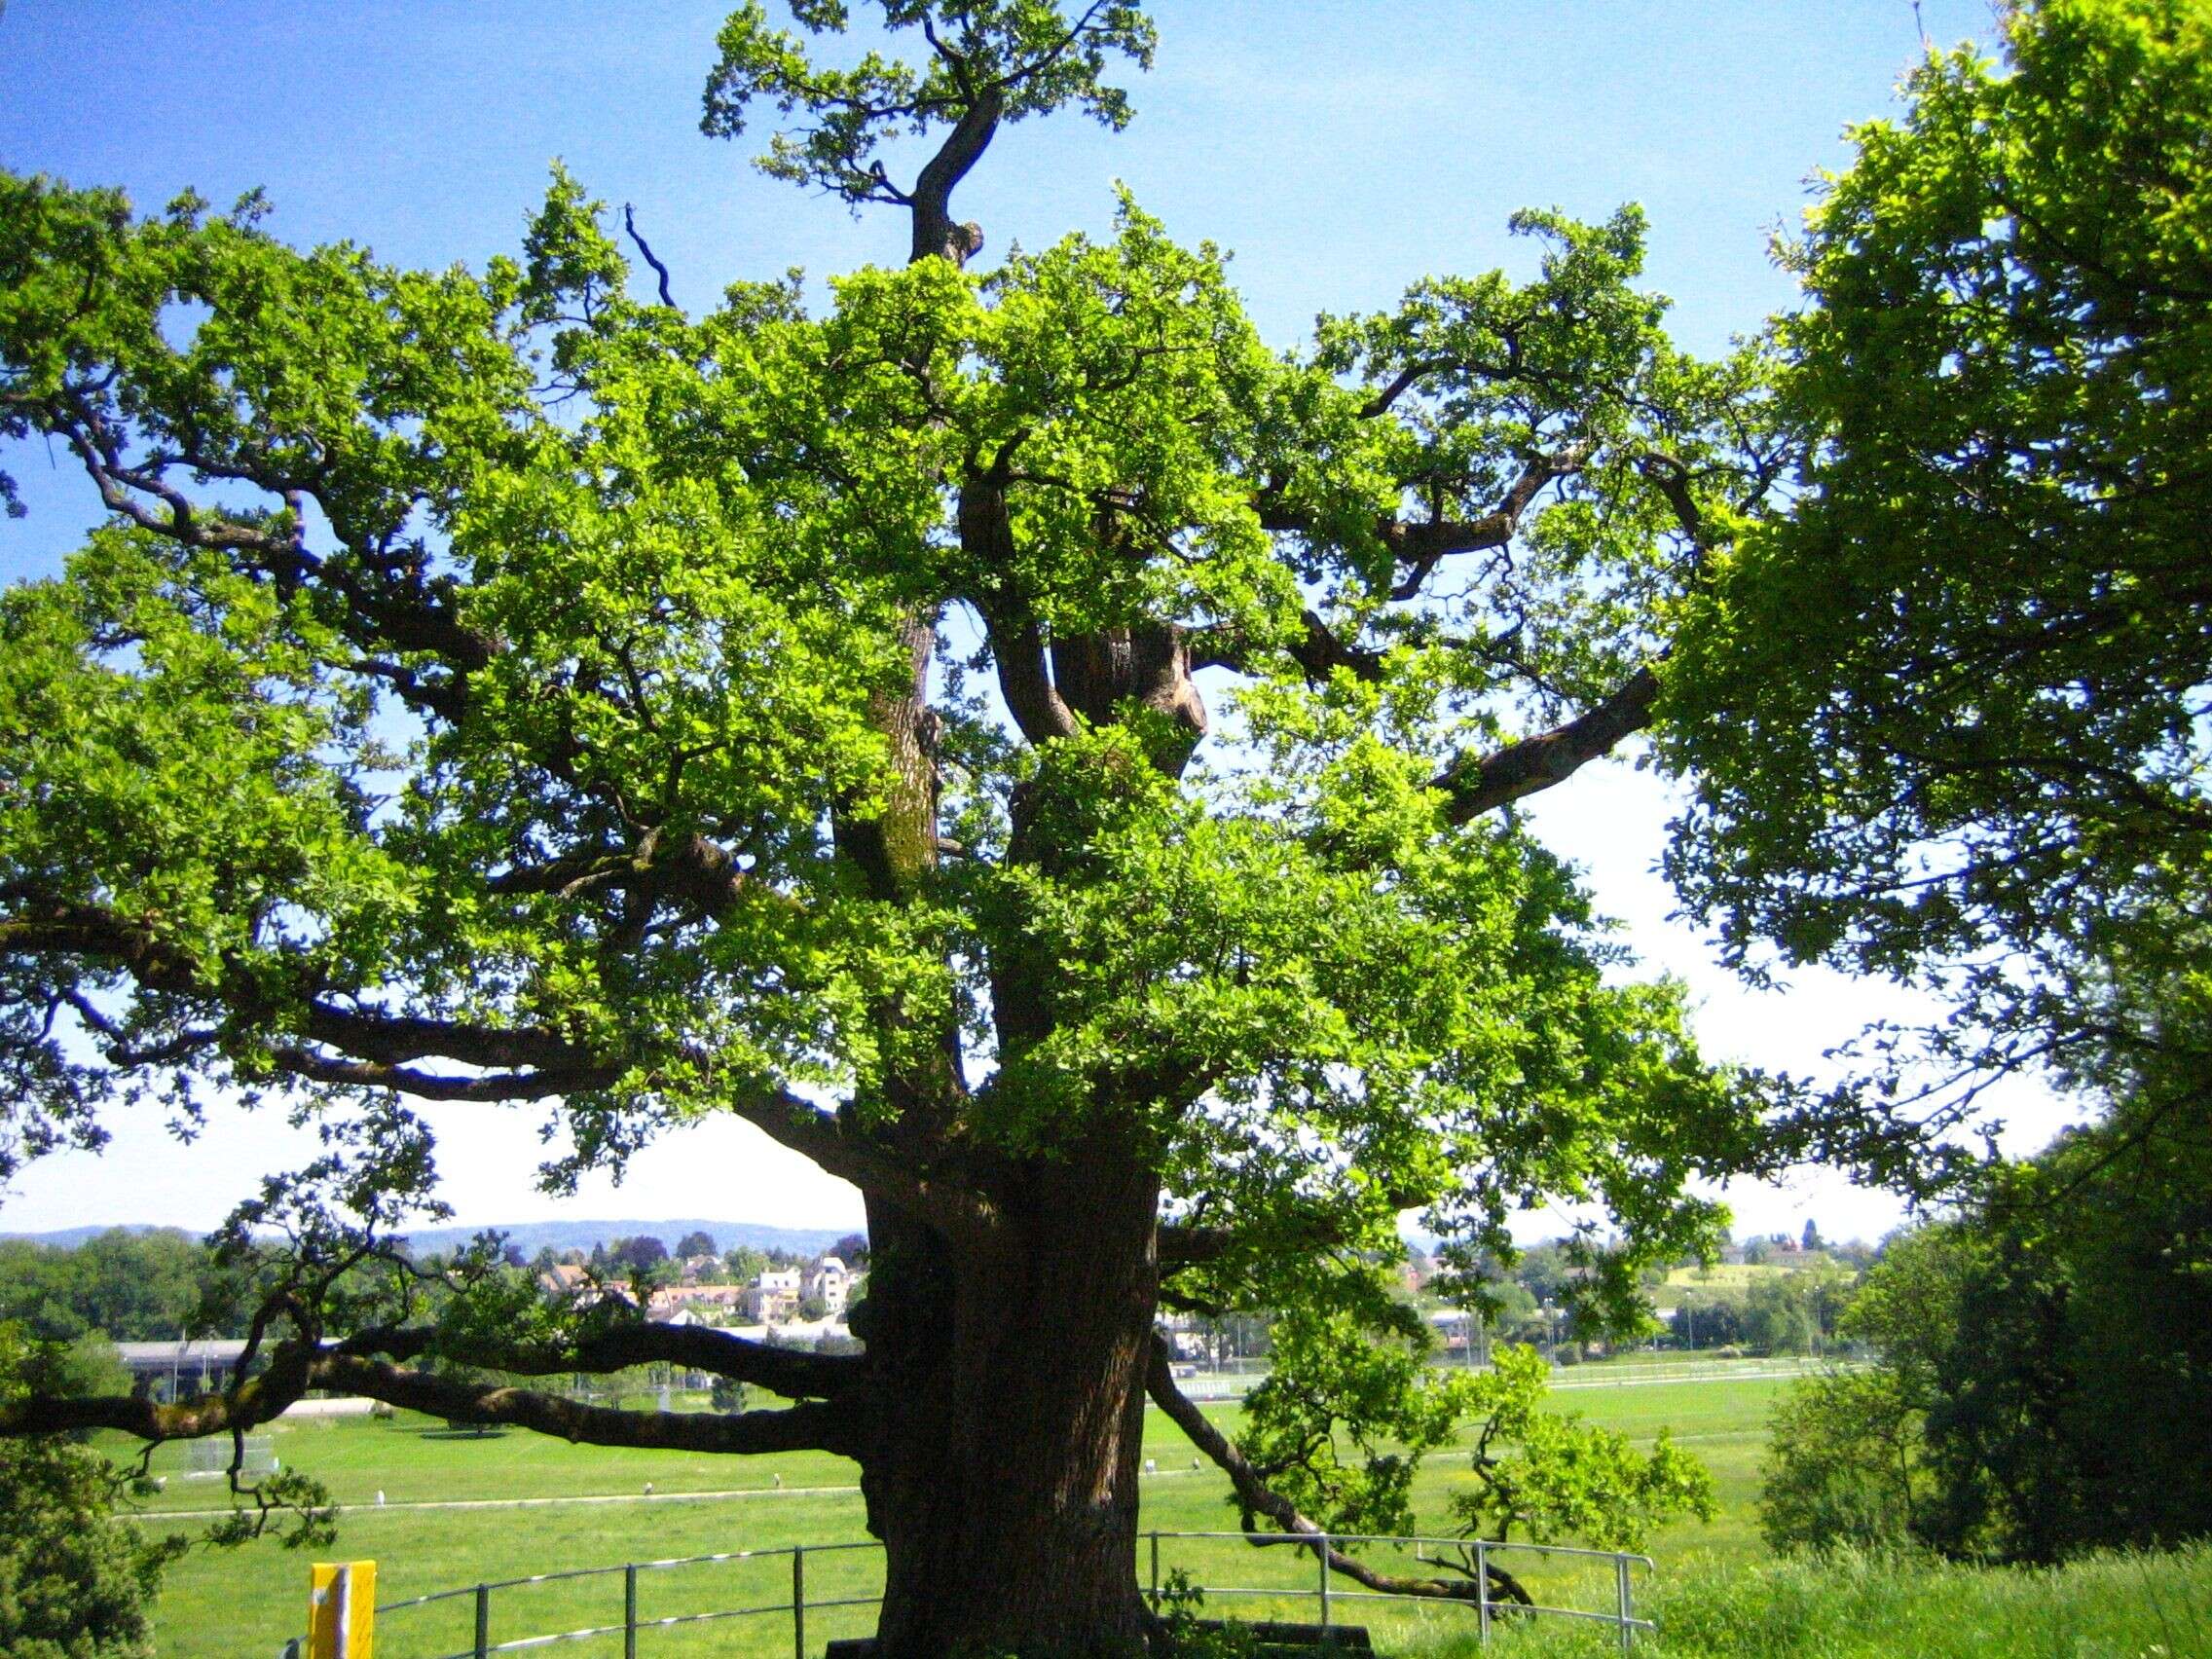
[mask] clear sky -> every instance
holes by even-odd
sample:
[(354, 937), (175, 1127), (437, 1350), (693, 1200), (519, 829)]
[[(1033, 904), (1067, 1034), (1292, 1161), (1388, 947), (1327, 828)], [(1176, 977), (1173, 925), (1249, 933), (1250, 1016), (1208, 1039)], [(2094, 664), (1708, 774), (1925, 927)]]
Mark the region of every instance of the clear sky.
[[(1068, 115), (1007, 129), (955, 203), (997, 251), (1108, 226), (1117, 178), (1179, 239), (1221, 243), (1262, 331), (1281, 346), (1306, 338), (1316, 313), (1383, 309), (1421, 275), (1528, 267), (1530, 251), (1504, 233), (1513, 208), (1553, 205), (1589, 219), (1641, 201), (1652, 223), (1649, 285), (1674, 297), (1677, 338), (1711, 351), (1792, 299), (1767, 255), (1770, 236), (1798, 222), (1814, 172), (1846, 161), (1845, 126), (1894, 109), (1894, 88), (1922, 42), (1991, 37), (1986, 0), (1161, 0), (1157, 72), (1131, 82), (1138, 119), (1119, 136)], [(820, 276), (904, 256), (903, 226), (881, 212), (863, 218), (753, 172), (748, 149), (698, 135), (699, 97), (722, 6), (520, 0), (8, 0), (0, 14), (0, 166), (125, 188), (148, 210), (190, 186), (219, 205), (261, 186), (276, 204), (275, 232), (300, 243), (349, 239), (394, 262), (439, 267), (514, 249), (555, 157), (616, 208), (630, 202), (687, 309), (710, 307), (725, 283), (800, 267)], [(1650, 963), (1685, 977), (1704, 1001), (1700, 1028), (1714, 1053), (1804, 1072), (1872, 1014), (1912, 1010), (1905, 993), (1812, 973), (1756, 997), (1716, 968), (1653, 873), (1668, 805), (1654, 779), (1616, 764), (1549, 797), (1534, 816), (1548, 837), (1587, 866), (1600, 898)], [(157, 1122), (119, 1121), (106, 1154), (49, 1159), (0, 1199), (0, 1231), (30, 1231), (123, 1219), (211, 1226), (263, 1171), (309, 1155), (278, 1114), (216, 1113), (200, 1144), (181, 1156)], [(619, 1195), (602, 1185), (559, 1205), (570, 1214), (703, 1215), (792, 1225), (857, 1224), (859, 1198), (738, 1124), (690, 1128), (642, 1155)], [(448, 1197), (466, 1223), (534, 1219), (556, 1208), (530, 1181), (541, 1153), (535, 1113), (471, 1107), (436, 1110)], [(0, 522), (0, 578), (51, 572), (95, 512), (84, 479), (34, 445), (0, 460), (23, 484), (30, 519)], [(1741, 1229), (1879, 1235), (1899, 1216), (1895, 1201), (1816, 1173), (1782, 1187), (1732, 1190)], [(2048, 1128), (2047, 1108), (2016, 1099), (2025, 1147)]]

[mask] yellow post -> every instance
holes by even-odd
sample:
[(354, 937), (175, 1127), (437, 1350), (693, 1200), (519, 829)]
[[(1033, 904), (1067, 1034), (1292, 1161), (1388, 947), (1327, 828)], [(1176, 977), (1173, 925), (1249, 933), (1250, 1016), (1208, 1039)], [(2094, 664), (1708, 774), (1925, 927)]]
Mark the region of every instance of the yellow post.
[(311, 1569), (309, 1659), (373, 1659), (376, 1566), (372, 1560), (338, 1564), (313, 1564)]

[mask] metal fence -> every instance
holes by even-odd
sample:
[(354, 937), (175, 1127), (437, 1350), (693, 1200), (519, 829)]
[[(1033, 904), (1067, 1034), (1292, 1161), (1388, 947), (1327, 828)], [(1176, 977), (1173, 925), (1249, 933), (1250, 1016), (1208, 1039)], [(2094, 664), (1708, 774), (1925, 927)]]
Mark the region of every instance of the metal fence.
[[(1149, 1531), (1150, 1600), (1157, 1608), (1161, 1591), (1160, 1544), (1164, 1539), (1241, 1540), (1256, 1544), (1289, 1544), (1312, 1549), (1316, 1564), (1316, 1582), (1310, 1593), (1318, 1604), (1318, 1624), (1325, 1630), (1334, 1625), (1334, 1604), (1346, 1601), (1409, 1601), (1437, 1605), (1472, 1607), (1485, 1646), (1500, 1620), (1545, 1615), (1615, 1626), (1623, 1653), (1631, 1653), (1636, 1633), (1655, 1630), (1651, 1621), (1635, 1616), (1632, 1567), (1654, 1568), (1650, 1558), (1636, 1554), (1535, 1544), (1406, 1535)], [(1442, 1549), (1464, 1553), (1475, 1595), (1459, 1598), (1416, 1595), (1408, 1592), (1340, 1586), (1329, 1557), (1330, 1547), (1361, 1544)], [(1489, 1566), (1499, 1554), (1511, 1551), (1609, 1563), (1616, 1606), (1607, 1612), (1496, 1599), (1490, 1591)], [(1202, 1586), (1205, 1596), (1285, 1598), (1284, 1587)]]
[[(1654, 1630), (1652, 1622), (1635, 1615), (1633, 1568), (1653, 1569), (1650, 1559), (1641, 1555), (1531, 1544), (1419, 1536), (1154, 1530), (1142, 1534), (1149, 1563), (1148, 1603), (1157, 1609), (1162, 1600), (1161, 1544), (1181, 1540), (1283, 1544), (1312, 1551), (1317, 1567), (1309, 1586), (1193, 1585), (1207, 1597), (1313, 1600), (1324, 1631), (1338, 1624), (1337, 1609), (1343, 1602), (1395, 1601), (1464, 1609), (1474, 1618), (1484, 1644), (1502, 1623), (1526, 1617), (1557, 1617), (1614, 1626), (1624, 1654), (1632, 1651), (1636, 1634)], [(807, 1659), (807, 1614), (880, 1603), (881, 1594), (808, 1598), (807, 1561), (842, 1552), (882, 1549), (878, 1541), (778, 1547), (561, 1571), (467, 1586), (378, 1605), (378, 1617), (466, 1598), (473, 1603), (474, 1642), (436, 1659), (476, 1659), (590, 1639), (621, 1637), (624, 1659), (637, 1659), (641, 1634), (719, 1620), (785, 1615), (790, 1617), (793, 1659)], [(640, 1575), (677, 1568), (779, 1558), (789, 1558), (791, 1600), (656, 1618), (640, 1617)], [(624, 1614), (621, 1622), (530, 1636), (495, 1643), (490, 1640), (494, 1595), (530, 1586), (621, 1574)], [(1523, 1553), (1607, 1563), (1614, 1605), (1607, 1611), (1501, 1601), (1491, 1593), (1487, 1568), (1502, 1553)], [(1332, 1567), (1328, 1549), (1348, 1544), (1456, 1551), (1471, 1577), (1473, 1594), (1449, 1598), (1366, 1589)], [(287, 1659), (306, 1652), (304, 1639), (287, 1646)], [(387, 1629), (379, 1631), (387, 1651), (395, 1651)]]

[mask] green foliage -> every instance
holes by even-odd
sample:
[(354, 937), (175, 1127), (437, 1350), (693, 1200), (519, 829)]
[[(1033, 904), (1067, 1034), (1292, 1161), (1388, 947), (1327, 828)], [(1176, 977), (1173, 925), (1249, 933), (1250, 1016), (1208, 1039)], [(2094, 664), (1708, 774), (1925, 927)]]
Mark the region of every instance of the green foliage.
[[(45, 964), (16, 1050), (46, 1121), (70, 1121), (138, 1069), (80, 1065), (43, 1034), (57, 993), (121, 1055), (163, 1048), (182, 1081), (261, 1082), (270, 1052), (334, 1021), (323, 986), (404, 986), (414, 1018), (562, 1030), (600, 1059), (564, 1099), (582, 1161), (616, 1161), (656, 1124), (719, 1105), (764, 1073), (843, 1085), (865, 1104), (907, 1057), (869, 1014), (871, 994), (977, 1006), (961, 962), (1036, 963), (1053, 1014), (1051, 1041), (1003, 1053), (972, 1124), (1008, 1150), (1080, 1135), (1103, 1075), (1206, 1077), (1223, 1110), (1149, 1121), (1173, 1190), (1250, 1226), (1252, 1272), (1276, 1227), (1308, 1224), (1318, 1189), (1347, 1237), (1384, 1238), (1396, 1210), (1447, 1199), (1500, 1249), (1508, 1206), (1533, 1191), (1605, 1200), (1644, 1250), (1675, 1252), (1708, 1235), (1715, 1212), (1681, 1194), (1691, 1166), (1745, 1161), (1760, 1143), (1753, 1093), (1697, 1059), (1672, 988), (1606, 983), (1614, 958), (1567, 874), (1509, 824), (1437, 830), (1428, 779), (1515, 671), (1409, 636), (1385, 681), (1311, 685), (1273, 656), (1239, 707), (1271, 768), (1181, 799), (1141, 722), (1011, 753), (952, 711), (946, 806), (977, 860), (946, 868), (927, 903), (888, 912), (851, 896), (822, 830), (827, 808), (881, 787), (882, 743), (865, 719), (894, 602), (923, 592), (1057, 635), (1165, 613), (1264, 648), (1295, 630), (1301, 592), (1260, 527), (1251, 477), (1286, 466), (1285, 498), (1345, 532), (1304, 542), (1334, 609), (1378, 616), (1371, 520), (1398, 490), (1428, 479), (1438, 511), (1470, 510), (1532, 441), (1605, 447), (1651, 406), (1693, 447), (1730, 384), (1673, 355), (1634, 293), (1641, 226), (1529, 221), (1555, 248), (1534, 284), (1430, 285), (1395, 316), (1330, 325), (1313, 365), (1262, 350), (1210, 251), (1178, 250), (1133, 206), (1110, 242), (1076, 238), (973, 282), (940, 261), (847, 277), (819, 322), (782, 289), (746, 289), (695, 326), (632, 308), (591, 205), (559, 179), (516, 261), (479, 278), (388, 272), (352, 249), (295, 255), (241, 219), (128, 222), (114, 198), (12, 186), (14, 279), (3, 337), (30, 392), (63, 386), (60, 342), (144, 387), (103, 415), (224, 476), (289, 478), (310, 444), (342, 524), (386, 547), (274, 575), (278, 550), (183, 547), (134, 523), (101, 533), (68, 579), (9, 595), (10, 731), (74, 733), (22, 751), (5, 820), (11, 876), (129, 911), (176, 975), (99, 1012), (126, 985), (109, 967)], [(1639, 589), (1662, 578), (1661, 497), (1626, 462), (1567, 480), (1548, 548), (1500, 598), (1559, 684), (1599, 680), (1643, 638), (1617, 603), (1575, 609), (1590, 574), (1626, 559)], [(656, 780), (654, 846), (747, 848), (733, 906), (634, 933), (624, 916), (639, 853), (622, 850), (641, 779)], [(1015, 561), (979, 568), (937, 535), (940, 479), (1019, 436)], [(1358, 424), (1339, 368), (1379, 376), (1441, 350), (1531, 358), (1441, 376), (1419, 424)], [(1143, 558), (1095, 534), (1097, 491), (1124, 489), (1180, 542)], [(1069, 850), (1051, 865), (1004, 856), (1010, 789)], [(442, 655), (392, 649), (378, 606), (461, 637)], [(557, 422), (527, 398), (534, 351), (586, 413)], [(1632, 1318), (1634, 1263), (1604, 1264), (1590, 1293)], [(180, 348), (158, 325), (171, 294), (215, 313)], [(377, 709), (424, 722), (402, 749), (379, 735)], [(1598, 541), (1570, 526), (1598, 498), (1616, 500)], [(313, 305), (318, 350), (296, 351), (294, 305)], [(117, 275), (75, 313), (86, 260)], [(284, 516), (240, 529), (291, 544)]]
[[(718, 37), (719, 60), (709, 79), (701, 127), (711, 136), (742, 135), (757, 100), (801, 123), (776, 134), (758, 166), (770, 175), (832, 192), (853, 203), (904, 201), (874, 158), (885, 138), (953, 125), (987, 95), (996, 102), (998, 119), (1010, 123), (1074, 103), (1110, 129), (1121, 129), (1132, 116), (1125, 92), (1100, 80), (1112, 54), (1149, 69), (1157, 36), (1140, 8), (1121, 3), (1088, 6), (1073, 19), (1050, 0), (988, 0), (981, 4), (943, 5), (927, 0), (887, 0), (881, 8), (887, 32), (918, 31), (929, 53), (921, 69), (870, 50), (849, 70), (812, 62), (797, 35), (771, 26), (765, 7), (749, 0), (729, 16)], [(841, 36), (851, 28), (850, 8), (838, 0), (792, 0), (788, 10), (806, 33)]]
[(1893, 1244), (1844, 1319), (1844, 1330), (1877, 1348), (1880, 1370), (1813, 1382), (1779, 1422), (1764, 1519), (1777, 1546), (1906, 1537), (1953, 1554), (2046, 1562), (2102, 1547), (2161, 1545), (2212, 1530), (2206, 1447), (2195, 1427), (2212, 1408), (2212, 1129), (2200, 1091), (2181, 1109), (2123, 1101), (2113, 1123), (2066, 1137), (2034, 1162), (2009, 1168), (1966, 1216)]
[(1819, 1325), (1800, 1289), (1780, 1275), (1762, 1275), (1751, 1282), (1743, 1300), (1741, 1340), (1753, 1348), (1770, 1354), (1806, 1352), (1814, 1346)]
[[(1786, 961), (1935, 977), (1967, 1017), (1868, 1055), (1876, 1079), (1896, 1090), (1900, 1063), (1925, 1047), (1948, 1071), (2066, 1061), (2117, 1032), (2133, 1047), (2163, 1041), (2154, 1006), (2124, 992), (2188, 965), (2200, 940), (2173, 939), (2168, 919), (2207, 911), (2204, 686), (2212, 682), (2202, 528), (2212, 510), (2201, 458), (2212, 443), (2212, 9), (2198, 0), (2043, 0), (2008, 9), (2006, 65), (1936, 54), (1911, 78), (1906, 117), (1856, 128), (1854, 165), (1828, 182), (1803, 240), (1784, 250), (1810, 303), (1783, 325), (1785, 410), (1813, 447), (1791, 509), (1744, 536), (1688, 608), (1666, 690), (1670, 753), (1698, 778), (1669, 864), (1687, 896), (1749, 966), (1772, 940)], [(1905, 1168), (1899, 1143), (1840, 1146), (1884, 1171)]]
[[(1039, 1221), (1038, 1194), (1092, 1180), (1141, 1201), (1097, 1282), (1153, 1284), (1153, 1209), (1206, 1247), (1160, 1256), (1169, 1305), (1274, 1311), (1274, 1376), (1250, 1404), (1253, 1460), (1334, 1530), (1404, 1530), (1417, 1463), (1473, 1416), (1520, 1449), (1480, 1462), (1467, 1521), (1619, 1540), (1710, 1500), (1691, 1463), (1533, 1411), (1522, 1360), (1487, 1380), (1428, 1373), (1418, 1321), (1388, 1288), (1402, 1213), (1417, 1210), (1470, 1291), (1514, 1256), (1509, 1218), (1554, 1199), (1605, 1211), (1553, 1262), (1578, 1334), (1643, 1329), (1645, 1270), (1712, 1250), (1726, 1218), (1695, 1177), (1766, 1170), (1811, 1142), (1763, 1079), (1709, 1064), (1690, 1036), (1681, 986), (1639, 981), (1573, 874), (1508, 806), (1552, 777), (1559, 726), (1594, 708), (1630, 723), (1681, 611), (1778, 483), (1794, 442), (1762, 340), (1707, 363), (1677, 350), (1642, 278), (1643, 216), (1518, 215), (1536, 274), (1425, 279), (1382, 314), (1325, 318), (1306, 349), (1263, 344), (1212, 245), (1181, 246), (1125, 196), (1109, 236), (1073, 236), (980, 273), (931, 219), (1001, 123), (1071, 105), (1120, 126), (1108, 59), (1149, 60), (1151, 25), (1134, 7), (883, 2), (882, 22), (929, 55), (830, 67), (749, 4), (723, 29), (704, 125), (736, 134), (766, 100), (787, 116), (770, 172), (915, 214), (915, 260), (838, 277), (816, 315), (798, 278), (735, 284), (702, 316), (637, 301), (598, 203), (558, 169), (515, 254), (432, 275), (390, 268), (350, 244), (303, 252), (190, 200), (139, 220), (117, 195), (13, 178), (0, 185), (0, 436), (54, 438), (78, 458), (109, 515), (59, 577), (11, 588), (0, 607), (0, 1175), (149, 1090), (188, 1117), (207, 1088), (303, 1099), (323, 1145), (304, 1169), (270, 1176), (218, 1235), (210, 1318), (264, 1312), (298, 1356), (350, 1334), (442, 1380), (479, 1380), (518, 1344), (563, 1351), (636, 1317), (621, 1302), (556, 1306), (487, 1238), (446, 1263), (414, 1263), (388, 1241), (437, 1203), (431, 1136), (402, 1097), (551, 1102), (555, 1189), (700, 1116), (731, 1113), (860, 1185), (900, 1226), (872, 1285), (871, 1383), (782, 1420), (837, 1445), (887, 1445), (925, 1374), (981, 1387), (1014, 1345), (940, 1364), (931, 1344), (987, 1342), (958, 1300), (1027, 1248), (1088, 1249)], [(905, 191), (879, 150), (941, 129), (942, 146)], [(844, 5), (793, 0), (801, 33), (846, 34)], [(1094, 1311), (1141, 1343), (1144, 1308), (1127, 1296)], [(1194, 675), (1211, 666), (1235, 682), (1209, 717)]]
[(1616, 1431), (1543, 1407), (1551, 1370), (1533, 1347), (1501, 1343), (1493, 1349), (1493, 1369), (1482, 1372), (1431, 1370), (1423, 1345), (1368, 1341), (1355, 1318), (1341, 1314), (1290, 1315), (1274, 1325), (1273, 1370), (1247, 1397), (1237, 1443), (1268, 1485), (1331, 1532), (1385, 1535), (1417, 1532), (1412, 1491), (1424, 1462), (1472, 1429), (1471, 1479), (1451, 1487), (1448, 1501), (1456, 1529), (1472, 1538), (1581, 1544), (1599, 1549), (1640, 1549), (1652, 1529), (1687, 1513), (1709, 1521), (1715, 1511), (1712, 1476), (1662, 1430), (1647, 1453)]
[(1385, 1534), (1413, 1532), (1411, 1488), (1424, 1456), (1452, 1440), (1473, 1404), (1478, 1381), (1466, 1374), (1431, 1371), (1424, 1346), (1406, 1336), (1395, 1342), (1371, 1341), (1352, 1313), (1300, 1309), (1278, 1318), (1272, 1327), (1271, 1374), (1247, 1395), (1237, 1444), (1270, 1488), (1331, 1532)]
[[(121, 1478), (99, 1454), (51, 1438), (0, 1441), (0, 1649), (15, 1659), (150, 1659), (154, 1651), (148, 1610), (166, 1566), (185, 1548), (181, 1537), (156, 1541), (114, 1513)], [(52, 1360), (25, 1343), (18, 1327), (0, 1323), (0, 1400), (56, 1384), (41, 1368)]]
[(1775, 1412), (1759, 1512), (1761, 1531), (1777, 1554), (1843, 1549), (1892, 1549), (1913, 1544), (1930, 1485), (1921, 1434), (1922, 1419), (1898, 1370), (1885, 1368), (1840, 1371), (1797, 1384)]
[(1662, 1427), (1648, 1452), (1641, 1451), (1622, 1432), (1584, 1421), (1578, 1415), (1543, 1410), (1541, 1403), (1549, 1382), (1548, 1369), (1532, 1347), (1504, 1346), (1493, 1350), (1493, 1370), (1465, 1381), (1476, 1424), (1472, 1486), (1453, 1493), (1450, 1502), (1457, 1530), (1471, 1537), (1499, 1542), (1511, 1537), (1610, 1550), (1641, 1551), (1652, 1530), (1686, 1514), (1712, 1521), (1716, 1503), (1713, 1477), (1697, 1459), (1674, 1444), (1670, 1431)]
[[(173, 1339), (192, 1325), (215, 1272), (207, 1250), (188, 1234), (166, 1229), (135, 1233), (109, 1230), (70, 1248), (42, 1245), (23, 1240), (0, 1240), (0, 1319), (20, 1321), (39, 1339), (65, 1340), (95, 1331), (118, 1342)], [(214, 1330), (210, 1335), (236, 1336), (233, 1330)]]

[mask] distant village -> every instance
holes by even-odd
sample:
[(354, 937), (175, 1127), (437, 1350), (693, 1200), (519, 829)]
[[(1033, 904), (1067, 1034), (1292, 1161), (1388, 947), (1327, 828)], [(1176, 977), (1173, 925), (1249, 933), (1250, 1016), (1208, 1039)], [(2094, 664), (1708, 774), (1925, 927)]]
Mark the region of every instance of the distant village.
[(610, 1296), (643, 1307), (648, 1320), (677, 1325), (706, 1325), (762, 1339), (772, 1330), (780, 1339), (815, 1345), (851, 1340), (844, 1316), (866, 1283), (868, 1249), (864, 1235), (850, 1235), (811, 1259), (782, 1250), (738, 1246), (722, 1253), (710, 1235), (696, 1233), (680, 1239), (673, 1251), (657, 1237), (643, 1235), (596, 1245), (592, 1250), (541, 1251), (533, 1266), (547, 1296), (585, 1308)]
[[(68, 1247), (0, 1239), (0, 1320), (19, 1320), (37, 1339), (73, 1346), (76, 1361), (158, 1399), (189, 1398), (217, 1385), (247, 1346), (235, 1322), (184, 1335), (208, 1294), (213, 1271), (203, 1242), (177, 1230), (114, 1229)], [(859, 1348), (846, 1316), (865, 1295), (869, 1264), (868, 1240), (857, 1232), (837, 1238), (819, 1254), (739, 1245), (724, 1249), (704, 1230), (667, 1241), (648, 1234), (528, 1256), (508, 1245), (507, 1266), (532, 1273), (544, 1296), (580, 1309), (612, 1299), (660, 1323), (710, 1326), (758, 1341), (835, 1353)], [(1781, 1234), (1727, 1242), (1710, 1266), (1686, 1261), (1646, 1272), (1643, 1286), (1654, 1314), (1653, 1339), (1665, 1346), (1729, 1355), (1826, 1352), (1851, 1287), (1879, 1254), (1873, 1245), (1828, 1241), (1809, 1223), (1798, 1236)], [(1430, 1327), (1439, 1363), (1484, 1363), (1493, 1342), (1532, 1343), (1557, 1365), (1597, 1357), (1617, 1344), (1580, 1324), (1575, 1287), (1590, 1274), (1564, 1241), (1527, 1246), (1510, 1266), (1486, 1263), (1480, 1298), (1418, 1246), (1397, 1269), (1400, 1293)], [(1159, 1324), (1177, 1365), (1207, 1370), (1264, 1368), (1272, 1344), (1266, 1315), (1163, 1312)]]

